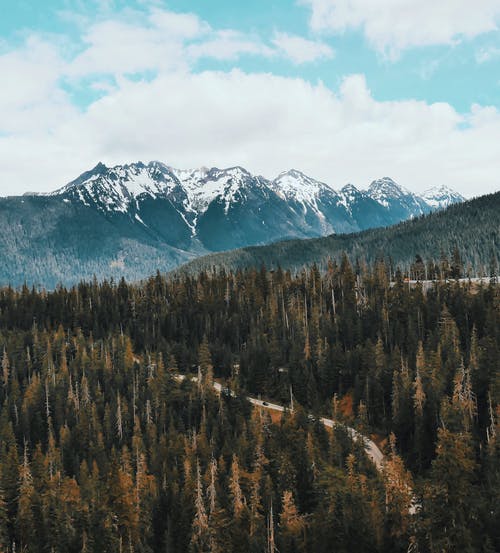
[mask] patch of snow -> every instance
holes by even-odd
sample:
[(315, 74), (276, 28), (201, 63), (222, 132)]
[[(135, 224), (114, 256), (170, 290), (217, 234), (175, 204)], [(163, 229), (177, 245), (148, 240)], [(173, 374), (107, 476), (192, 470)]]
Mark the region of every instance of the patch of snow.
[(259, 178), (254, 178), (245, 170), (240, 167), (235, 167), (227, 169), (219, 169), (215, 168), (209, 169), (203, 167), (199, 169), (185, 170), (171, 169), (183, 186), (188, 198), (185, 208), (198, 214), (204, 213), (208, 207), (215, 199), (219, 198), (224, 201), (224, 210), (227, 215), (230, 207), (234, 202), (238, 194), (242, 195), (247, 184), (251, 181), (259, 184)]
[(342, 205), (351, 215), (352, 213), (352, 206), (358, 198), (364, 194), (351, 184), (348, 184), (343, 187), (339, 193), (338, 205)]
[(134, 217), (135, 217), (136, 220), (145, 226), (147, 226), (138, 214), (136, 213)]

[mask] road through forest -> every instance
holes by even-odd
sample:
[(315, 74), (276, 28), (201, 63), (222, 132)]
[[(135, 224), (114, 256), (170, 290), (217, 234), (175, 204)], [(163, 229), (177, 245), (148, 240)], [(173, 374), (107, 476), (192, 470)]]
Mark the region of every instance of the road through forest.
[[(322, 418), (320, 420), (326, 428), (333, 428), (338, 425), (343, 426), (353, 441), (362, 442), (365, 448), (366, 453), (380, 472), (382, 468), (384, 460), (384, 455), (374, 441), (359, 432), (353, 428), (337, 422), (332, 419)], [(270, 411), (284, 412), (286, 408), (282, 405), (269, 402), (249, 396), (245, 397), (251, 404)], [(236, 398), (236, 393), (228, 389), (218, 382), (214, 382), (213, 386), (216, 392), (220, 394), (227, 389), (229, 394)], [(186, 379), (186, 375), (175, 375), (174, 378), (178, 381), (182, 381)], [(193, 376), (191, 380), (196, 382), (198, 378)]]

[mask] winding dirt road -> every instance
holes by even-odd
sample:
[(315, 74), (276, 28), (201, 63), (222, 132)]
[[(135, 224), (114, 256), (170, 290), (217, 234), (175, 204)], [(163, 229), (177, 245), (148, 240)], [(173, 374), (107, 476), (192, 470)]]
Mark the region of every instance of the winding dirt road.
[[(358, 442), (362, 442), (365, 448), (366, 453), (375, 465), (378, 470), (382, 470), (384, 459), (384, 455), (375, 443), (369, 438), (363, 435), (353, 428), (342, 424), (331, 419), (325, 418), (319, 419), (325, 427), (332, 428), (339, 425), (344, 427), (353, 441)], [(246, 395), (246, 399), (252, 404), (261, 408), (278, 412), (284, 412), (286, 408), (282, 405), (269, 402)], [(213, 385), (215, 391), (220, 394), (225, 390), (234, 397), (237, 397), (234, 392), (228, 389), (218, 382), (214, 382)], [(178, 381), (182, 381), (186, 379), (186, 375), (174, 375), (174, 378)], [(195, 382), (199, 379), (193, 376), (191, 380)]]

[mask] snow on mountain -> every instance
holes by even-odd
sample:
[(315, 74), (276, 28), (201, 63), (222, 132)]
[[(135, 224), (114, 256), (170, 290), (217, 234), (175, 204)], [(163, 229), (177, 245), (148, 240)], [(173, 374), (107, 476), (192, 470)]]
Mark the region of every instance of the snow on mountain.
[(306, 223), (316, 217), (315, 228), (319, 229), (321, 234), (325, 235), (334, 232), (335, 228), (330, 221), (326, 212), (332, 204), (337, 204), (339, 200), (338, 193), (328, 185), (322, 182), (312, 178), (297, 170), (292, 169), (282, 173), (270, 183), (271, 189), (275, 192), (278, 197), (287, 202), (294, 211), (305, 219)]
[(115, 214), (141, 224), (150, 232), (173, 245), (181, 244), (186, 248), (194, 240), (211, 250), (223, 247), (227, 249), (292, 236), (301, 237), (325, 235), (335, 232), (352, 232), (376, 226), (385, 226), (464, 200), (460, 195), (445, 187), (432, 188), (421, 197), (405, 189), (388, 177), (373, 181), (367, 190), (360, 190), (350, 183), (337, 192), (330, 185), (312, 178), (295, 169), (281, 173), (272, 181), (256, 176), (239, 166), (224, 169), (203, 167), (183, 171), (157, 161), (146, 164), (140, 162), (107, 168), (102, 162), (50, 196), (63, 196), (64, 202), (77, 202), (111, 217)]
[(50, 194), (77, 197), (85, 206), (93, 205), (104, 211), (127, 213), (138, 197), (146, 195), (155, 198), (167, 196), (180, 186), (179, 182), (169, 170), (167, 166), (159, 162), (150, 162), (147, 166), (140, 161), (138, 163), (110, 168), (101, 163), (64, 187)]
[(368, 189), (368, 193), (372, 198), (385, 207), (388, 207), (390, 201), (412, 195), (410, 192), (399, 185), (392, 179), (387, 177), (375, 180), (371, 183)]
[(190, 206), (193, 204), (196, 197), (200, 193), (203, 186), (203, 182), (210, 170), (205, 167), (194, 169), (180, 170), (169, 166), (169, 169), (177, 178), (186, 192)]
[(439, 185), (430, 188), (423, 192), (421, 196), (424, 201), (431, 207), (434, 209), (441, 209), (449, 206), (455, 203), (459, 203), (465, 200), (465, 198), (455, 191), (444, 185)]
[(357, 189), (354, 185), (349, 183), (342, 188), (338, 194), (339, 198), (339, 204), (343, 205), (348, 212), (352, 212), (352, 208), (353, 204), (357, 202), (361, 198), (365, 196), (365, 193)]
[(354, 199), (360, 195), (364, 195), (364, 192), (356, 188), (353, 184), (349, 183), (342, 187), (340, 193), (344, 198), (349, 199)]
[(226, 169), (210, 168), (203, 168), (188, 170), (179, 170), (156, 161), (146, 165), (141, 162), (109, 168), (100, 163), (93, 169), (51, 195), (69, 194), (77, 197), (86, 205), (94, 204), (106, 211), (125, 212), (139, 199), (145, 197), (170, 199), (177, 205), (180, 201), (186, 211), (198, 214), (205, 212), (210, 204), (218, 198), (225, 202), (226, 213), (232, 202), (250, 186), (267, 186), (267, 181), (259, 177), (255, 177), (240, 166)]
[(213, 201), (218, 199), (224, 202), (226, 213), (232, 203), (245, 196), (245, 191), (251, 187), (268, 188), (285, 201), (298, 202), (319, 211), (318, 200), (326, 197), (350, 209), (352, 202), (368, 196), (387, 209), (396, 203), (402, 204), (415, 216), (427, 211), (425, 207), (436, 209), (464, 200), (461, 195), (445, 186), (432, 187), (419, 196), (402, 187), (389, 177), (374, 180), (366, 191), (359, 190), (352, 184), (345, 185), (338, 193), (330, 185), (312, 178), (295, 169), (283, 172), (272, 181), (252, 175), (241, 166), (224, 169), (202, 167), (197, 169), (185, 170), (176, 169), (155, 160), (147, 165), (141, 162), (108, 168), (102, 163), (50, 195), (72, 195), (86, 205), (94, 204), (106, 211), (126, 212), (138, 198), (145, 196), (180, 200), (187, 211), (198, 214), (205, 212)]
[(318, 197), (322, 194), (329, 194), (338, 195), (329, 185), (309, 177), (298, 170), (293, 169), (282, 173), (275, 179), (271, 183), (272, 189), (281, 197), (286, 200), (292, 200), (300, 202), (310, 202)]
[(371, 183), (368, 189), (368, 195), (373, 199), (383, 206), (388, 209), (395, 209), (399, 214), (402, 219), (418, 216), (430, 211), (430, 209), (426, 202), (420, 197), (398, 184), (392, 179), (388, 177), (375, 180)]
[(247, 171), (239, 166), (226, 169), (211, 168), (211, 169), (203, 168), (185, 171), (171, 168), (172, 173), (177, 177), (184, 187), (187, 194), (189, 204), (188, 208), (200, 214), (206, 211), (211, 203), (218, 198), (223, 200), (225, 204), (225, 212), (227, 213), (231, 204), (235, 201), (238, 195), (244, 193), (245, 188), (254, 185), (258, 186), (262, 184), (260, 177), (254, 177)]
[(415, 194), (404, 188), (388, 177), (372, 181), (368, 190), (369, 195), (383, 206), (388, 207), (397, 200), (409, 210), (413, 216), (422, 214), (431, 210), (444, 208), (454, 203), (463, 202), (465, 198), (450, 188), (444, 185), (432, 187), (420, 195)]

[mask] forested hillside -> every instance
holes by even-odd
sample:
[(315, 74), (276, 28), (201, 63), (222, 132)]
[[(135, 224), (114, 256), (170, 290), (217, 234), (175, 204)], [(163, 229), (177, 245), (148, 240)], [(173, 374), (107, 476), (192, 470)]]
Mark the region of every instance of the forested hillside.
[[(498, 526), (500, 498), (500, 292), (494, 276), (486, 286), (439, 281), (425, 294), (419, 285), (409, 288), (398, 271), (391, 285), (388, 265), (357, 266), (345, 258), (330, 262), (324, 274), (314, 266), (295, 275), (281, 270), (220, 271), (166, 279), (158, 274), (139, 286), (122, 282), (86, 283), (48, 293), (25, 289), (0, 289), (0, 551), (40, 553), (121, 552), (379, 552), (491, 552), (500, 550)], [(379, 473), (358, 444), (353, 443), (341, 425), (330, 431), (318, 422), (319, 415), (328, 416), (375, 436), (387, 454), (384, 469)], [(242, 397), (247, 392), (288, 405), (292, 393), (294, 409), (280, 417), (252, 408)], [(213, 393), (212, 379), (222, 379), (239, 397)], [(198, 383), (176, 380), (178, 373), (199, 375)]]
[(59, 197), (27, 196), (0, 199), (0, 284), (18, 286), (26, 282), (54, 289), (58, 283), (76, 283), (83, 279), (90, 279), (94, 276), (118, 279), (122, 276), (131, 280), (138, 280), (158, 270), (167, 271), (193, 256), (164, 242), (141, 225), (130, 225), (130, 217), (120, 214), (111, 219), (83, 204), (69, 204)]
[(296, 270), (314, 262), (324, 268), (329, 257), (339, 256), (345, 251), (351, 258), (370, 263), (378, 259), (383, 259), (390, 263), (408, 268), (417, 255), (437, 261), (444, 255), (450, 256), (457, 247), (466, 267), (470, 267), (472, 274), (488, 274), (491, 263), (498, 264), (500, 257), (500, 191), (459, 204), (453, 205), (444, 210), (404, 222), (388, 228), (379, 228), (354, 234), (332, 235), (322, 238), (284, 241), (266, 246), (252, 247), (201, 257), (185, 265), (182, 269), (194, 273), (200, 270), (210, 270), (213, 266), (233, 269), (264, 265), (269, 268), (279, 266)]

